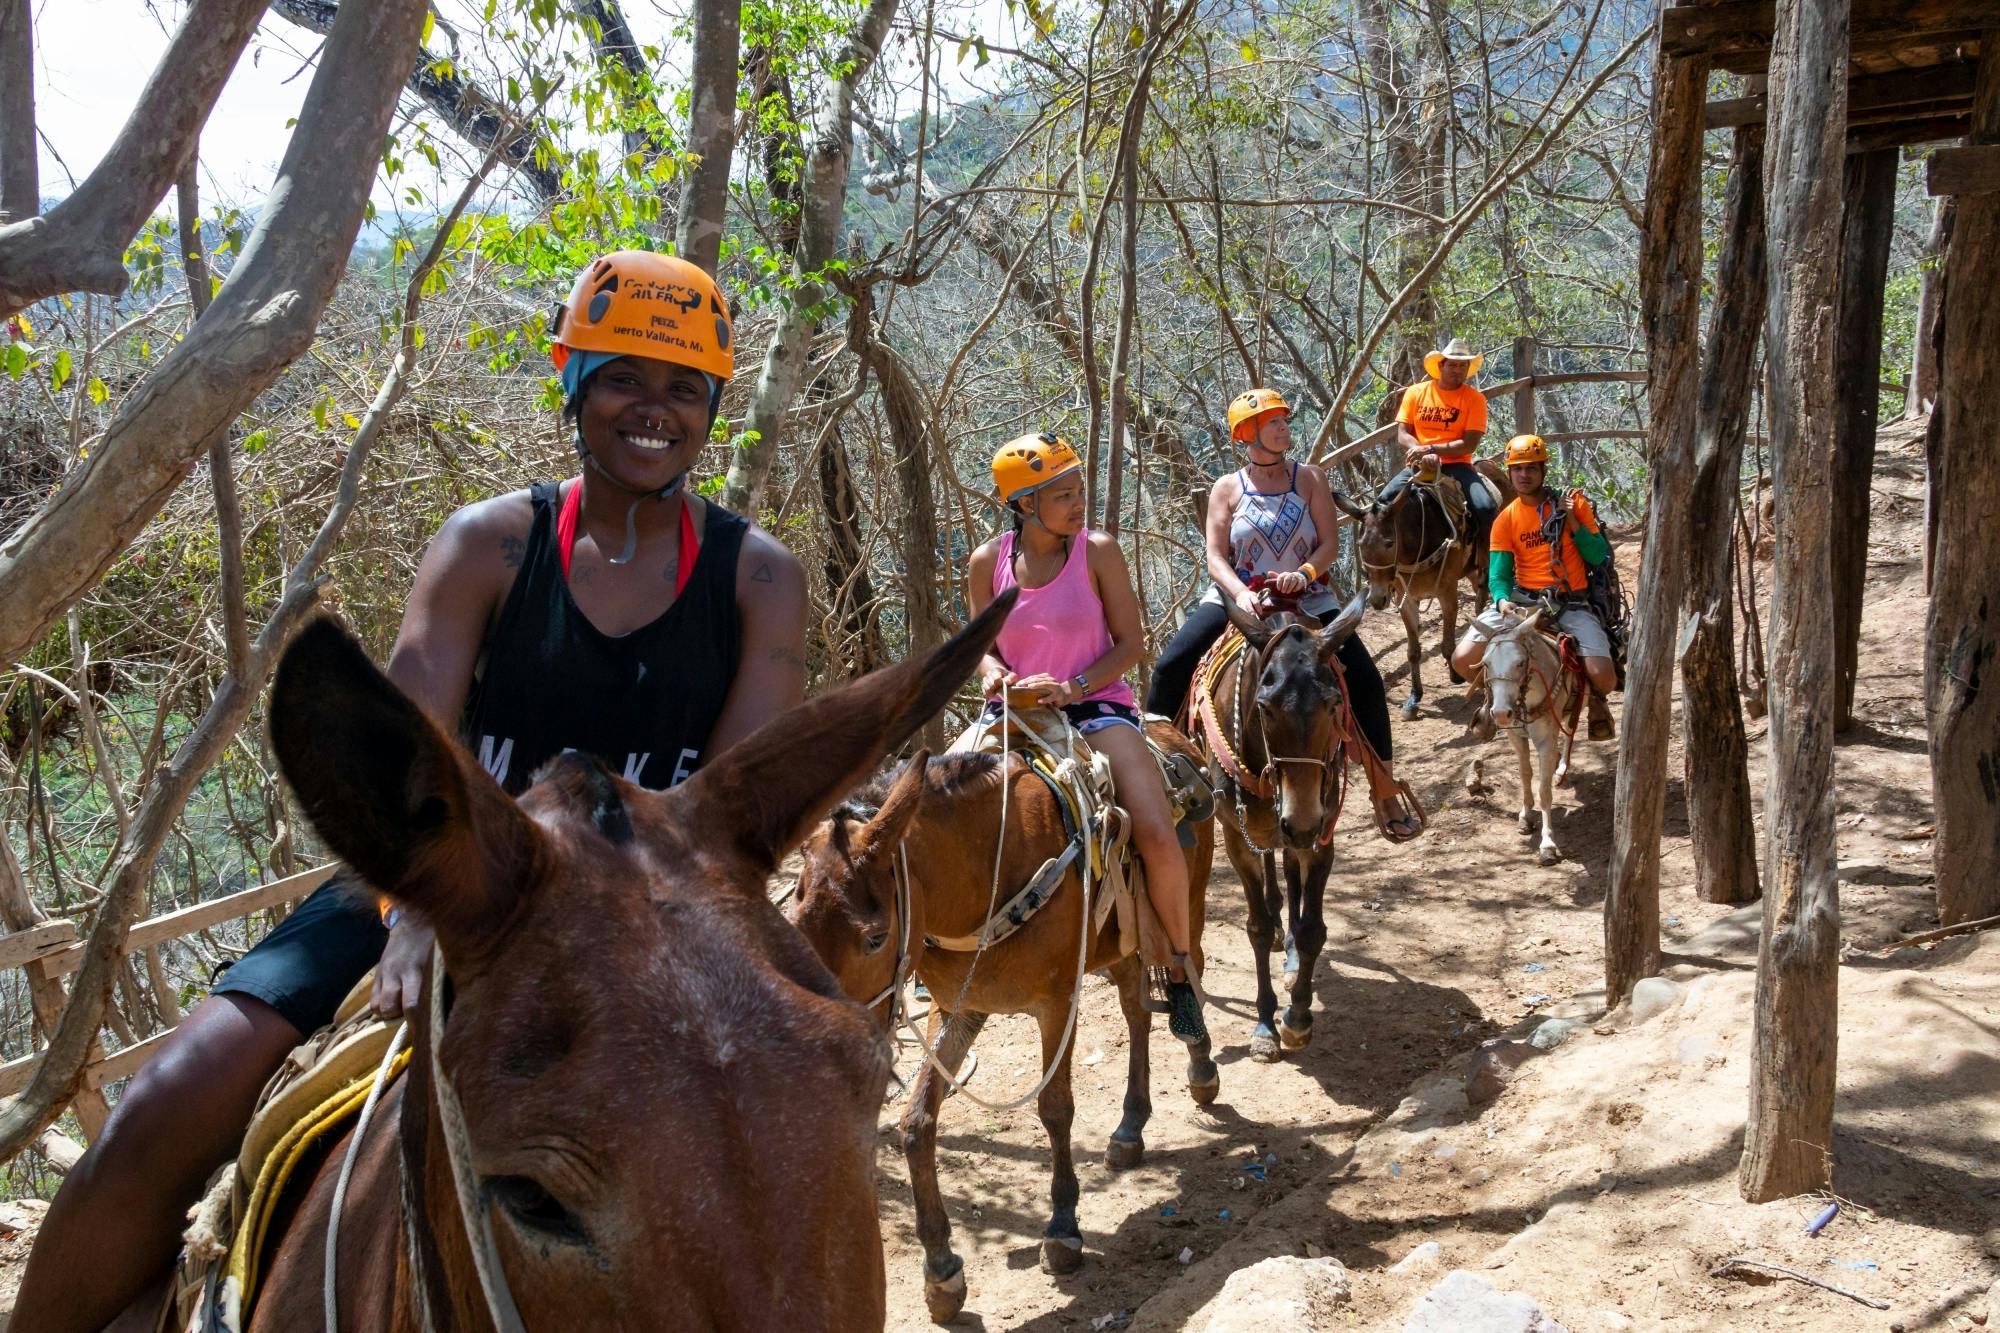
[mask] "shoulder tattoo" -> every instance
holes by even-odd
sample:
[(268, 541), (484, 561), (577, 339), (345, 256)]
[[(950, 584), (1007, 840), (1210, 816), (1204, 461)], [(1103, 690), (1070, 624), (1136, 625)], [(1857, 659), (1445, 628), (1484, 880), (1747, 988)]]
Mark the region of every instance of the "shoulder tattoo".
[(525, 556), (525, 540), (519, 537), (510, 535), (502, 538), (500, 544), (503, 560), (509, 569), (519, 569), (523, 563)]

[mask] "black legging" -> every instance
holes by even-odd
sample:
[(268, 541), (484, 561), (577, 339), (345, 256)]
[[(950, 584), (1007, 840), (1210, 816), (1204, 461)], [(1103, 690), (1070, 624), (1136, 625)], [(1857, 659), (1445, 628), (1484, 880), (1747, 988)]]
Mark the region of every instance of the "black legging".
[[(1186, 699), (1196, 667), (1204, 653), (1220, 637), (1228, 623), (1227, 609), (1217, 602), (1199, 602), (1156, 660), (1145, 708), (1152, 713), (1176, 718)], [(1376, 665), (1358, 634), (1352, 634), (1337, 648), (1356, 720), (1369, 742), (1384, 760), (1393, 759), (1392, 740), (1385, 687)]]

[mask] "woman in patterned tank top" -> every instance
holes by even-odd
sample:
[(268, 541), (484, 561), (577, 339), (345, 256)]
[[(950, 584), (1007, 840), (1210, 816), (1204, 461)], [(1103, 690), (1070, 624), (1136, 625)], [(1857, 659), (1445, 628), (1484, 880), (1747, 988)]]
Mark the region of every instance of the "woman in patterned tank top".
[[(1328, 615), (1337, 605), (1324, 574), (1338, 552), (1337, 517), (1328, 483), (1318, 466), (1290, 461), (1289, 407), (1277, 391), (1256, 387), (1235, 398), (1228, 413), (1232, 439), (1246, 449), (1248, 465), (1215, 481), (1206, 508), (1205, 544), (1207, 570), (1214, 581), (1155, 662), (1146, 712), (1171, 717), (1181, 713), (1198, 661), (1228, 626), (1225, 598), (1255, 616), (1264, 613), (1246, 581), (1262, 573), (1280, 594), (1299, 597), (1301, 610), (1314, 615)], [(1337, 650), (1356, 719), (1370, 744), (1386, 762), (1393, 759), (1386, 693), (1380, 675), (1360, 635), (1352, 635)], [(1376, 799), (1390, 829), (1399, 836), (1414, 836), (1422, 827), (1398, 797), (1386, 791)]]
[(969, 603), (974, 616), (1005, 588), (1019, 587), (1019, 597), (999, 638), (981, 663), (981, 690), (992, 700), (988, 716), (998, 718), (1000, 693), (1008, 688), (1037, 690), (1045, 704), (1062, 709), (1088, 744), (1110, 760), (1118, 801), (1133, 819), (1132, 841), (1144, 862), (1147, 893), (1171, 942), (1169, 1030), (1186, 1043), (1208, 1040), (1198, 992), (1186, 974), (1190, 944), (1188, 867), (1177, 835), (1164, 783), (1140, 729), (1133, 692), (1124, 677), (1143, 654), (1143, 619), (1122, 552), (1113, 536), (1087, 529), (1083, 468), (1072, 446), (1054, 435), (1021, 436), (1002, 447), (992, 463), (996, 490), (1012, 514), (1014, 528), (977, 548), (970, 559)]

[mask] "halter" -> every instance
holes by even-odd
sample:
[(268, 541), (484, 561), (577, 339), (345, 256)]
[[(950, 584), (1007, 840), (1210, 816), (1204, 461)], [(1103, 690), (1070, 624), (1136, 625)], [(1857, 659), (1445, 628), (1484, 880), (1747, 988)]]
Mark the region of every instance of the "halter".
[(909, 949), (911, 929), (911, 895), (906, 842), (899, 842), (895, 859), (892, 863), (892, 876), (899, 927), (895, 967), (889, 984), (864, 1006), (871, 1011), (886, 1000), (890, 1003), (888, 1021), (892, 1030), (904, 1014), (904, 986), (915, 960)]
[[(1357, 555), (1364, 569), (1374, 572), (1390, 572), (1407, 599), (1414, 577), (1441, 564), (1446, 555), (1462, 540), (1462, 534), (1451, 521), (1448, 511), (1440, 500), (1438, 508), (1448, 536), (1429, 557), (1417, 562), (1407, 562), (1400, 559), (1403, 546), (1403, 530), (1398, 524), (1394, 532), (1394, 559), (1387, 563), (1369, 561), (1360, 555), (1357, 545)], [(1418, 545), (1420, 549), (1428, 533), (1429, 509), (1420, 492), (1415, 499), (1420, 518)], [(1398, 500), (1409, 499), (1411, 492), (1407, 487)]]

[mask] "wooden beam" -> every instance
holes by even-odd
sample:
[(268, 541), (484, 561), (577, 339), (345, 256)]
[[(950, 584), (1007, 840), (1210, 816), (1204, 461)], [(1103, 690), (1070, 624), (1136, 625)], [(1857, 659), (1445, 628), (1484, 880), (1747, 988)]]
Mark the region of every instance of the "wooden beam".
[(1848, 157), (1845, 164), (1839, 321), (1835, 345), (1837, 414), (1832, 481), (1833, 522), (1831, 535), (1835, 665), (1834, 726), (1840, 732), (1852, 726), (1871, 511), (1871, 490), (1881, 390), (1879, 386), (1884, 300), (1899, 164), (1896, 150), (1887, 148)]
[[(322, 885), (338, 867), (335, 862), (272, 882), (206, 901), (138, 923), (127, 935), (126, 950), (128, 956), (155, 945), (184, 937), (204, 928), (302, 898)], [(48, 954), (43, 964), (50, 975), (63, 976), (80, 968), (87, 945), (81, 944)]]
[(1852, 127), (1847, 134), (1846, 151), (1850, 153), (1865, 153), (1876, 149), (1942, 142), (1964, 137), (1970, 130), (1970, 115), (1960, 114)]
[(75, 942), (77, 934), (74, 922), (67, 920), (55, 920), (0, 937), (0, 969), (13, 968), (60, 951)]
[(1755, 1003), (1749, 1112), (1738, 1186), (1747, 1201), (1764, 1202), (1825, 1187), (1830, 1180), (1837, 1038), (1839, 917), (1832, 734), (1833, 658), (1829, 484), (1836, 407), (1835, 320), (1838, 299), (1849, 0), (1782, 0), (1770, 65), (1772, 107), (1765, 174), (1767, 308), (1765, 338), (1776, 540), (1771, 601), (1769, 751), (1765, 806), (1767, 853)]
[(1721, 218), (1723, 235), (1714, 278), (1715, 299), (1707, 329), (1689, 513), (1702, 516), (1689, 548), (1689, 572), (1682, 605), (1687, 621), (1679, 652), (1684, 720), (1684, 777), (1698, 897), (1707, 902), (1748, 903), (1759, 895), (1759, 873), (1741, 694), (1734, 659), (1734, 600), (1735, 516), (1740, 505), (1739, 480), (1754, 382), (1755, 350), (1765, 314), (1766, 292), (1762, 127), (1737, 129)]
[[(1849, 82), (1849, 125), (1969, 113), (1976, 67), (1972, 60), (1957, 60), (1946, 64), (1852, 77)], [(1712, 101), (1705, 106), (1705, 123), (1710, 130), (1765, 123), (1769, 95), (1759, 94)]]
[[(1991, 424), (2000, 409), (2000, 305), (1993, 296), (2000, 279), (2000, 193), (1985, 192), (1959, 198), (1943, 276), (1941, 377), (1928, 486), (1934, 549), (1925, 649), (1925, 690), (1936, 832), (1933, 853), (1939, 921), (1944, 927), (2000, 913), (2000, 782), (1996, 782), (1995, 736), (2000, 734), (2000, 691), (1993, 682), (2000, 659), (2000, 614), (1996, 614), (1995, 573), (2000, 564), (2000, 456), (1991, 445)], [(1972, 138), (1976, 146), (2000, 148), (2000, 60), (1982, 69)]]
[(173, 1033), (173, 1029), (166, 1029), (85, 1067), (84, 1082), (87, 1087), (101, 1091), (104, 1086), (135, 1073), (157, 1053)]
[[(1770, 62), (1776, 0), (1729, 0), (1725, 3), (1676, 5), (1663, 11), (1660, 24), (1662, 52), (1678, 56), (1708, 55), (1717, 67), (1739, 73), (1760, 73)], [(1956, 45), (1939, 39), (1956, 34), (1966, 42), (1976, 41), (1980, 30), (2000, 23), (2000, 0), (1854, 0), (1849, 37), (1853, 52), (1886, 47)]]
[(1927, 167), (1926, 190), (1930, 196), (1960, 196), (1992, 193), (2000, 190), (2000, 144), (1973, 144), (1960, 147), (1940, 149), (1932, 154)]

